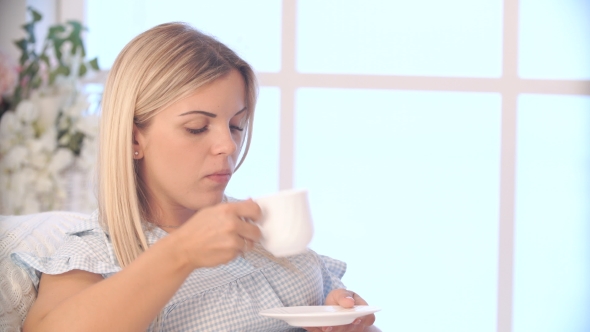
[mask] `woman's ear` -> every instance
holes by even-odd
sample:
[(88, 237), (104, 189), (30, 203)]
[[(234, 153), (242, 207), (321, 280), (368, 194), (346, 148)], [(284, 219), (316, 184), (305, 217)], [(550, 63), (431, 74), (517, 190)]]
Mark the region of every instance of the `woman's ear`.
[(143, 134), (136, 125), (137, 124), (133, 124), (132, 142), (133, 150), (133, 158), (137, 160), (142, 159), (143, 157), (143, 148), (145, 140)]

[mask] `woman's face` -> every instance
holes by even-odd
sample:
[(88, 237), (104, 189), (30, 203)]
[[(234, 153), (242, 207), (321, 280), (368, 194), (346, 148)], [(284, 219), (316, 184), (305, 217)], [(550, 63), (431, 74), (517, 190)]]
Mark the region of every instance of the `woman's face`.
[(244, 78), (234, 70), (225, 76), (197, 90), (194, 94), (171, 105), (155, 115), (147, 128), (142, 129), (134, 128), (134, 150), (139, 152), (136, 156), (139, 161), (139, 173), (149, 192), (149, 203), (151, 207), (158, 206), (166, 216), (170, 213), (191, 215), (197, 210), (220, 202), (227, 184), (234, 170), (242, 141), (248, 112), (246, 108)]

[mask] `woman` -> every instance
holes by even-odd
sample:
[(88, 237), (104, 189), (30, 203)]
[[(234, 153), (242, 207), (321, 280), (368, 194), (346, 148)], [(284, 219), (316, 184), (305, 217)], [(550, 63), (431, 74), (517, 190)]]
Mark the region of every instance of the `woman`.
[[(311, 251), (282, 260), (272, 257), (257, 244), (261, 236), (258, 228), (242, 219), (258, 220), (262, 212), (254, 201), (234, 201), (224, 197), (224, 190), (234, 170), (239, 166), (238, 157), (244, 145), (243, 161), (250, 141), (256, 96), (256, 83), (252, 69), (226, 46), (184, 24), (172, 23), (158, 26), (139, 35), (125, 47), (113, 65), (104, 91), (99, 156), (99, 210), (89, 220), (72, 231), (65, 242), (51, 258), (40, 258), (21, 254), (18, 259), (33, 270), (33, 277), (40, 275), (37, 300), (30, 310), (24, 325), (24, 331), (131, 331), (150, 330), (173, 331), (278, 331), (290, 329), (283, 321), (257, 315), (263, 309), (284, 306), (332, 304), (350, 307), (356, 304), (367, 304), (357, 295), (344, 289), (340, 279), (345, 269), (344, 263), (318, 255)], [(373, 330), (374, 315), (362, 317), (349, 326), (312, 328), (308, 331), (350, 331)]]

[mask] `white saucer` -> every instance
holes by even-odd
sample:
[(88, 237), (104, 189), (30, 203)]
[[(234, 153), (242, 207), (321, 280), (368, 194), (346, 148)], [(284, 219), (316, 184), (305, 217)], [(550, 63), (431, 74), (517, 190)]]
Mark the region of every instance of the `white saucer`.
[(338, 306), (308, 306), (282, 307), (263, 310), (259, 314), (263, 316), (275, 318), (283, 320), (292, 326), (299, 327), (307, 327), (334, 326), (350, 324), (357, 318), (363, 316), (368, 315), (381, 310), (380, 308), (373, 306), (364, 306), (360, 305), (349, 309)]

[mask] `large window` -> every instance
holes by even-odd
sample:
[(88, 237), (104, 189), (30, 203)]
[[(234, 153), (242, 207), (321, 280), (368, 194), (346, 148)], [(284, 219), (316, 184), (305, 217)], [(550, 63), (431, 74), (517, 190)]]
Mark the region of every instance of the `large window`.
[(590, 330), (590, 99), (590, 0), (380, 0), (318, 0), (194, 1), (86, 0), (89, 54), (98, 55), (103, 67), (109, 67), (125, 43), (138, 33), (166, 21), (186, 21), (201, 30), (218, 37), (250, 62), (258, 73), (261, 87), (251, 154), (228, 188), (230, 196), (253, 197), (291, 187), (309, 188), (316, 231), (311, 248), (349, 263), (344, 284), (384, 310), (377, 314), (377, 325), (385, 331), (449, 331), (556, 332)]

